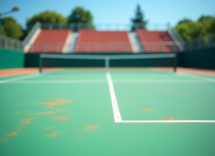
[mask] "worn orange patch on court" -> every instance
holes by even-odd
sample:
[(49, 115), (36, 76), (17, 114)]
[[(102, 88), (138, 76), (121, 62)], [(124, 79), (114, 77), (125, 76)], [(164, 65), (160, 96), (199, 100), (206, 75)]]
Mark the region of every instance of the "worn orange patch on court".
[(42, 115), (49, 114), (53, 114), (53, 112), (46, 112), (44, 113), (34, 113), (34, 115)]
[(67, 117), (52, 117), (55, 118), (57, 120), (65, 120), (70, 118)]
[(8, 136), (12, 136), (16, 135), (16, 132), (13, 132), (8, 135)]
[(56, 112), (59, 112), (59, 109), (57, 107)]
[(87, 125), (86, 128), (88, 130), (93, 129), (97, 129), (99, 127), (91, 125)]
[(140, 110), (143, 112), (148, 112), (153, 110), (151, 109), (147, 109), (149, 110)]
[(26, 119), (22, 120), (25, 121), (23, 122), (29, 124), (30, 119)]
[(45, 129), (53, 129), (53, 127), (48, 128), (50, 127), (45, 127)]
[(169, 120), (173, 120), (173, 118), (169, 116), (166, 118), (163, 119)]
[(6, 141), (6, 139), (0, 139), (0, 141)]
[(48, 107), (56, 105), (61, 105), (67, 103), (71, 102), (69, 101), (74, 101), (74, 99), (70, 100), (62, 99), (57, 99), (59, 100), (55, 100), (55, 102), (42, 102), (39, 104), (46, 104), (47, 106)]
[(49, 135), (45, 135), (48, 137), (52, 137), (56, 136), (58, 132), (55, 132)]

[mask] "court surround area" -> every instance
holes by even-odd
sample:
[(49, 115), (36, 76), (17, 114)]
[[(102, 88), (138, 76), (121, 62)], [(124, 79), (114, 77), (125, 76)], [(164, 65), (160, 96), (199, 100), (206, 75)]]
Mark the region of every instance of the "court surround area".
[[(213, 155), (214, 150), (215, 108), (215, 76), (211, 75), (205, 75), (168, 71), (163, 71), (153, 68), (126, 69), (126, 70), (114, 69), (109, 71), (97, 69), (93, 70), (64, 68), (42, 73), (37, 73), (12, 76), (6, 76), (0, 77), (0, 97), (1, 101), (0, 110), (1, 124), (0, 139), (1, 155), (79, 155), (191, 155)], [(13, 150), (8, 148), (13, 146)]]

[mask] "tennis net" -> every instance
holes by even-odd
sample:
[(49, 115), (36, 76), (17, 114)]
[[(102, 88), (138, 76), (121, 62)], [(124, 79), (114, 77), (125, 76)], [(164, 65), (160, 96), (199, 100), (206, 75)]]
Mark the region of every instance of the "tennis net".
[(40, 67), (40, 72), (42, 72), (44, 67), (56, 67), (60, 68), (65, 67), (104, 67), (108, 71), (110, 67), (173, 67), (173, 71), (176, 72), (177, 66), (177, 53), (161, 53), (149, 54), (145, 53), (143, 54), (120, 54), (122, 55), (116, 54), (118, 55), (110, 54), (58, 54), (40, 54), (40, 62), (39, 69)]

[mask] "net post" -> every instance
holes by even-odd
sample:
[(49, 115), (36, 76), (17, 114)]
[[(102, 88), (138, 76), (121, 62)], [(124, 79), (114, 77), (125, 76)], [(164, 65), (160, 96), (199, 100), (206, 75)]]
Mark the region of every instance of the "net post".
[(105, 64), (106, 72), (110, 71), (109, 70), (109, 57), (105, 57)]
[(177, 64), (178, 60), (178, 56), (176, 52), (175, 52), (174, 65), (174, 72), (178, 71), (177, 70), (177, 68), (178, 62)]
[(42, 59), (41, 55), (43, 54), (40, 54), (39, 57), (39, 72), (42, 73)]

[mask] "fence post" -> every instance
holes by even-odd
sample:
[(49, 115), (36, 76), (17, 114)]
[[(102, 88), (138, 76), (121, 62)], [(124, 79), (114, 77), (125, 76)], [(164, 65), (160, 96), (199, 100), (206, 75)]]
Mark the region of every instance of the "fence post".
[(30, 52), (32, 53), (33, 51), (33, 44), (31, 44)]
[(211, 37), (212, 36), (208, 36), (208, 49), (210, 47)]
[(5, 49), (7, 49), (7, 39), (5, 37)]
[(193, 47), (192, 39), (190, 42), (190, 50), (194, 49), (193, 48), (192, 45)]
[(151, 52), (151, 43), (149, 43), (149, 52)]
[(198, 41), (198, 47), (200, 50), (201, 46), (201, 39), (203, 38), (199, 38)]
[(49, 29), (52, 29), (53, 25), (51, 24), (49, 24)]

